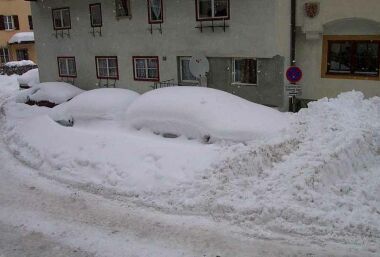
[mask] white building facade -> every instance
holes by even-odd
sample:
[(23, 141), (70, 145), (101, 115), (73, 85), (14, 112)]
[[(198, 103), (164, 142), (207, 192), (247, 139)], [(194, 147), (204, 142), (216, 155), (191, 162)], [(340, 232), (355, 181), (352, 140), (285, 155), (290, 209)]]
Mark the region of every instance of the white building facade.
[[(197, 55), (205, 55), (211, 63), (206, 86), (223, 90), (253, 101), (285, 110), (288, 104), (286, 91), (287, 81), (284, 73), (291, 62), (291, 15), (292, 0), (68, 0), (36, 0), (31, 2), (34, 19), (36, 44), (42, 81), (69, 80), (84, 89), (91, 89), (103, 86), (113, 86), (131, 89), (141, 93), (151, 90), (153, 86), (162, 83), (186, 85), (195, 85), (197, 81), (189, 71), (189, 57)], [(296, 63), (303, 71), (301, 99), (312, 100), (327, 96), (332, 98), (340, 92), (354, 89), (363, 91), (367, 96), (380, 95), (379, 70), (380, 1), (374, 0), (357, 1), (353, 0), (323, 0), (311, 2), (314, 11), (305, 12), (305, 5), (310, 1), (298, 0), (296, 4)]]

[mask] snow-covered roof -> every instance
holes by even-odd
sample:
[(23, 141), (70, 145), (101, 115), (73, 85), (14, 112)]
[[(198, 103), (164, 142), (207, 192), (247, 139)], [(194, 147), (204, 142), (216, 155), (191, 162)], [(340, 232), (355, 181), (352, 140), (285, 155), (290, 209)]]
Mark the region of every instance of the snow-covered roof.
[(34, 42), (34, 32), (20, 32), (15, 34), (9, 39), (8, 43), (11, 44), (18, 44), (28, 42)]
[(10, 67), (20, 66), (35, 65), (36, 65), (33, 61), (29, 60), (23, 60), (21, 61), (14, 61), (8, 62), (4, 65)]

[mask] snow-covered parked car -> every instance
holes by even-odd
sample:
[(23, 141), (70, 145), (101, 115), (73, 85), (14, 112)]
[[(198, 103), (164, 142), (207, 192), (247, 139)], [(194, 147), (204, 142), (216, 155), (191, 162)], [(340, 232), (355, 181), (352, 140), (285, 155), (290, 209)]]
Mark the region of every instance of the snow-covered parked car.
[(97, 120), (97, 121), (104, 120), (121, 120), (129, 105), (139, 97), (139, 94), (133, 91), (127, 89), (113, 88), (102, 88), (87, 91), (82, 93), (66, 103), (60, 105), (53, 108), (50, 115), (52, 119), (60, 123), (60, 124), (68, 126), (79, 123)]
[(20, 89), (27, 89), (32, 87), (40, 83), (39, 77), (39, 73), (38, 68), (37, 69), (33, 69), (28, 71), (19, 77), (17, 78), (19, 85)]
[(142, 95), (128, 108), (125, 118), (125, 125), (131, 129), (143, 130), (149, 130), (156, 134), (160, 134), (164, 136), (173, 137), (185, 136), (190, 139), (196, 139), (206, 142), (213, 142), (217, 140), (245, 141), (268, 138), (274, 135), (289, 127), (289, 122), (286, 114), (265, 106), (253, 103), (241, 98), (223, 91), (209, 88), (195, 87), (172, 87), (155, 90), (148, 92)]
[(45, 106), (51, 108), (62, 103), (66, 102), (70, 100), (77, 95), (84, 91), (79, 88), (67, 83), (61, 82), (46, 82), (35, 85), (30, 88), (20, 92), (15, 100), (18, 102), (22, 102), (31, 105)]

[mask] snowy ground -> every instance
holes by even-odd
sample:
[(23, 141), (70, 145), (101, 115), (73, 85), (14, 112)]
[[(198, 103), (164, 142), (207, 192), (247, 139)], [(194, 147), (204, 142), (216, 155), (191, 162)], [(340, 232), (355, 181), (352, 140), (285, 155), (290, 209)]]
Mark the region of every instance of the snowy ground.
[(112, 121), (80, 124), (73, 128), (61, 127), (49, 118), (50, 109), (16, 104), (12, 99), (17, 86), (17, 77), (0, 77), (0, 101), (2, 105), (0, 121), (0, 208), (0, 255), (11, 256), (107, 256), (365, 256), (377, 256), (380, 252), (380, 135), (380, 99), (363, 100), (360, 93), (351, 93), (329, 101), (325, 100), (313, 105), (310, 109), (290, 117), (293, 130), (272, 140), (238, 143), (225, 143), (205, 144), (183, 138), (171, 139), (163, 138), (147, 132), (127, 133), (119, 123)]

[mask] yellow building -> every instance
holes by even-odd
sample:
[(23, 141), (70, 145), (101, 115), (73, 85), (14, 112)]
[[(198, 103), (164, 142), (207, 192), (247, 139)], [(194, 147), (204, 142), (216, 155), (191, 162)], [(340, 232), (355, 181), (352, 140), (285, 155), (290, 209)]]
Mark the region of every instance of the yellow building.
[(19, 0), (0, 0), (0, 65), (10, 61), (29, 60), (36, 62), (36, 54), (34, 44), (33, 24), (32, 19), (30, 5), (29, 1)]

